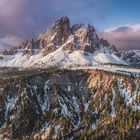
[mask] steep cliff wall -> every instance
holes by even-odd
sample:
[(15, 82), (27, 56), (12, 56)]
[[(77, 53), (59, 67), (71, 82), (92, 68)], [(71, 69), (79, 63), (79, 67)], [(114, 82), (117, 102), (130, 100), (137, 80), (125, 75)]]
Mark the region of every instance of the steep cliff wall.
[[(92, 70), (51, 70), (46, 69), (42, 70), (37, 70), (27, 70), (19, 72), (13, 72), (1, 73), (0, 76), (0, 139), (6, 138), (9, 140), (17, 139), (16, 140), (28, 139), (33, 140), (42, 140), (79, 139), (77, 140), (90, 139), (92, 140), (101, 139), (107, 140), (116, 139), (140, 138), (139, 132), (140, 122), (140, 79), (129, 76), (102, 71)], [(135, 131), (135, 137), (133, 134)]]

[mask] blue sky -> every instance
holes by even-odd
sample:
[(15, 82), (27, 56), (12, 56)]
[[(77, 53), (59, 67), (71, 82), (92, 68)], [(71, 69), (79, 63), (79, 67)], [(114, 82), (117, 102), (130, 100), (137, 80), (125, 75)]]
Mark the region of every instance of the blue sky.
[[(140, 41), (139, 35), (140, 36), (139, 32), (140, 26), (140, 0), (0, 0), (0, 48), (4, 48), (11, 45), (17, 45), (22, 41), (32, 37), (36, 36), (50, 25), (61, 16), (68, 16), (73, 24), (76, 23), (89, 23), (94, 25), (97, 31), (102, 36), (108, 39), (112, 43), (116, 45), (120, 49), (138, 49), (140, 44), (139, 39)], [(132, 30), (127, 30), (127, 34), (124, 30), (128, 28)], [(129, 40), (134, 43), (132, 44), (129, 43)], [(117, 29), (117, 28), (119, 28), (119, 33)], [(120, 29), (123, 29), (121, 32)], [(124, 38), (122, 41), (122, 37)]]
[(113, 0), (110, 6), (110, 13), (107, 15), (106, 16), (108, 21), (108, 25), (105, 27), (114, 26), (129, 24), (136, 24), (140, 22), (140, 14), (139, 16), (140, 10), (140, 1), (138, 0)]
[[(86, 7), (80, 9), (80, 14), (78, 14), (79, 17), (84, 20), (85, 17), (87, 17), (89, 23), (94, 24), (98, 29), (103, 30), (107, 28), (113, 27), (121, 25), (134, 24), (140, 23), (140, 14), (139, 16), (140, 10), (140, 0), (95, 0), (95, 2), (89, 2), (89, 5), (85, 6)], [(73, 13), (71, 16), (72, 20), (74, 18), (75, 20), (79, 18), (76, 15), (76, 19), (74, 16), (73, 18)], [(91, 1), (93, 0), (89, 0), (87, 1)]]

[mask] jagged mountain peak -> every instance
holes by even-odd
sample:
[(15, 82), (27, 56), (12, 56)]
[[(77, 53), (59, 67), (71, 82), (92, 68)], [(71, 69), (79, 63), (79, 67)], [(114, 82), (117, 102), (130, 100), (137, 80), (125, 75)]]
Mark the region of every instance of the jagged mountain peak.
[(66, 48), (71, 48), (69, 47), (74, 46), (77, 48), (72, 51), (78, 50), (76, 49), (86, 51), (90, 53), (94, 53), (96, 51), (94, 50), (100, 49), (101, 46), (106, 47), (107, 50), (112, 48), (112, 52), (113, 51), (117, 50), (113, 48), (106, 40), (100, 39), (96, 33), (95, 28), (94, 29), (93, 25), (87, 24), (75, 24), (71, 26), (70, 23), (70, 21), (68, 17), (62, 17), (60, 18), (49, 27), (48, 30), (39, 35), (38, 39), (39, 43), (40, 41), (39, 48), (44, 49), (44, 55), (46, 55), (54, 51), (58, 48), (62, 46), (66, 46), (65, 49), (66, 51)]
[(77, 31), (82, 27), (85, 25), (83, 24), (74, 24), (73, 26), (72, 24), (71, 30), (72, 28), (72, 33), (76, 32)]
[[(56, 48), (63, 46), (64, 46), (64, 49), (73, 47), (73, 45), (75, 49), (69, 49), (74, 51), (77, 50), (81, 50), (86, 51), (90, 53), (94, 53), (96, 51), (94, 50), (100, 49), (101, 46), (106, 47), (107, 50), (111, 50), (111, 46), (107, 41), (100, 39), (96, 33), (95, 28), (94, 29), (93, 25), (87, 24), (75, 24), (71, 26), (70, 23), (70, 21), (68, 17), (60, 17), (46, 32), (42, 33), (39, 37), (39, 41), (40, 40), (45, 42), (43, 47), (40, 48), (44, 48), (46, 53), (44, 54), (48, 54), (48, 48), (52, 51), (56, 50)], [(116, 51), (114, 50), (116, 49), (112, 48), (112, 51)], [(50, 51), (49, 52), (50, 54)]]
[(93, 25), (89, 24), (85, 24), (83, 27), (85, 28), (87, 32), (95, 32), (95, 29)]
[(70, 25), (70, 21), (68, 17), (66, 16), (62, 16), (64, 17), (61, 17), (57, 20), (56, 21), (54, 25), (61, 25), (65, 24)]
[(54, 24), (53, 23), (47, 31), (42, 33), (42, 34), (39, 35), (39, 40), (44, 41), (44, 44), (42, 48), (49, 46), (50, 46), (51, 43), (53, 46), (57, 46), (55, 45), (59, 46), (63, 44), (67, 39), (71, 33), (70, 20), (69, 21), (68, 17), (63, 17), (59, 18)]
[[(35, 66), (48, 66), (53, 65), (61, 67), (65, 67), (84, 66), (102, 64), (104, 63), (127, 64), (114, 54), (117, 52), (116, 48), (108, 43), (108, 41), (99, 38), (93, 26), (89, 24), (79, 24), (71, 25), (68, 17), (61, 17), (48, 28), (48, 30), (39, 35), (38, 39), (34, 39), (30, 41), (24, 43), (19, 47), (9, 49), (11, 50), (7, 50), (3, 53), (4, 57), (2, 61), (0, 61), (0, 64), (4, 66), (22, 66), (26, 67)], [(8, 59), (5, 55), (8, 55)], [(9, 58), (9, 55), (13, 55), (11, 56)]]

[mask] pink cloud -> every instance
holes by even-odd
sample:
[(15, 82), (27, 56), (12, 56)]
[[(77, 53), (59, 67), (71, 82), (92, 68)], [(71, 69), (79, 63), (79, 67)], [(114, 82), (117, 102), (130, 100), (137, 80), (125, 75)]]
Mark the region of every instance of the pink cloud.
[(0, 27), (4, 27), (2, 28), (4, 29), (10, 32), (10, 31), (13, 32), (15, 31), (18, 25), (22, 22), (23, 22), (24, 18), (23, 19), (24, 15), (24, 10), (27, 0), (0, 0)]
[(102, 32), (99, 33), (102, 38), (103, 36), (103, 38), (108, 40), (111, 44), (113, 44), (119, 49), (140, 49), (140, 24), (135, 24), (137, 25), (129, 25), (121, 26), (113, 28), (107, 29)]

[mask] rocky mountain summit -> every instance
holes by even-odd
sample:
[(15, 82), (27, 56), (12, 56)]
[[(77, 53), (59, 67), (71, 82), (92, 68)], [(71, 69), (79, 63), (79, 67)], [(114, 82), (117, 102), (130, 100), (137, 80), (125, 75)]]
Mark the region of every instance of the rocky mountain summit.
[[(70, 21), (67, 17), (63, 17), (59, 19), (47, 30), (47, 31), (39, 35), (38, 41), (41, 42), (39, 46), (39, 48), (44, 48), (45, 52), (47, 50), (55, 50), (60, 47), (63, 46), (63, 49), (67, 50), (71, 52), (75, 51), (76, 50), (84, 50), (82, 51), (93, 53), (95, 50), (100, 48), (102, 46), (100, 45), (107, 47), (111, 50), (111, 49), (115, 51), (116, 51), (114, 47), (109, 44), (106, 40), (100, 39), (99, 38), (97, 35), (93, 26), (88, 24), (88, 25), (77, 24), (75, 25), (70, 26)], [(46, 52), (47, 54), (51, 52)]]
[(116, 55), (117, 51), (115, 47), (115, 46), (109, 44), (108, 41), (99, 38), (93, 26), (88, 24), (89, 25), (79, 24), (72, 25), (71, 26), (70, 21), (67, 17), (63, 17), (59, 19), (51, 26), (44, 32), (39, 35), (37, 39), (33, 39), (30, 41), (25, 42), (21, 45), (19, 47), (15, 47), (10, 49), (6, 49), (6, 50), (2, 52), (3, 58), (0, 62), (1, 66), (10, 66), (19, 67), (44, 66), (53, 65), (61, 67), (74, 67), (78, 65), (81, 66), (94, 65), (108, 63), (117, 64), (121, 64), (128, 65), (122, 59), (117, 56)]
[(51, 51), (52, 52), (58, 48), (58, 47), (63, 46), (63, 49), (70, 51), (81, 50), (92, 53), (97, 49), (99, 49), (101, 45), (107, 47), (111, 50), (111, 49), (115, 51), (116, 51), (115, 47), (110, 45), (106, 40), (100, 39), (99, 38), (97, 35), (93, 26), (88, 24), (89, 25), (80, 24), (72, 25), (72, 27), (71, 28), (70, 21), (68, 18), (69, 17), (63, 17), (59, 19), (46, 31), (41, 34), (40, 34), (37, 40), (31, 40), (31, 41), (27, 43), (23, 43), (23, 46), (18, 47), (21, 49), (44, 49), (44, 50), (48, 55)]

